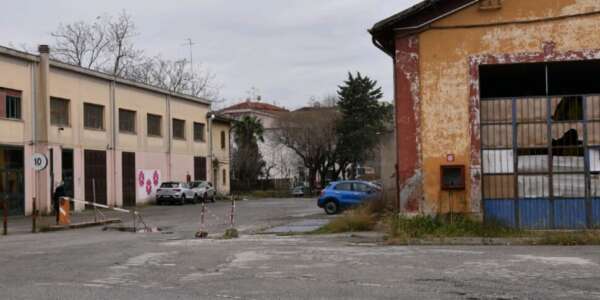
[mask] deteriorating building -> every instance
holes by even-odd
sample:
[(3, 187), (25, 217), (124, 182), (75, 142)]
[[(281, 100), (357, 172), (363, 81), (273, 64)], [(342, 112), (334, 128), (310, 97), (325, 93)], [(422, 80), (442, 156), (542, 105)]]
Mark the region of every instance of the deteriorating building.
[(399, 199), (404, 212), (429, 214), (453, 212), (469, 213), (517, 227), (532, 229), (560, 229), (600, 227), (600, 85), (596, 79), (600, 71), (600, 0), (521, 1), (517, 0), (427, 0), (378, 23), (370, 30), (374, 44), (394, 59)]

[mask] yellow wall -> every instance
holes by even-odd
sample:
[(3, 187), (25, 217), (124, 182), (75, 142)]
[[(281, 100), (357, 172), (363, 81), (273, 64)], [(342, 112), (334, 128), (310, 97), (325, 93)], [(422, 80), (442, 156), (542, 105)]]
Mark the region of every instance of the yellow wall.
[(0, 55), (0, 87), (21, 91), (21, 114), (22, 120), (11, 120), (0, 118), (0, 144), (22, 144), (32, 139), (32, 121), (31, 116), (32, 92), (32, 84), (31, 63)]
[[(136, 134), (126, 133), (119, 133), (117, 140), (118, 150), (133, 152), (139, 151), (148, 152), (168, 152), (168, 144), (167, 125), (166, 121), (167, 115), (166, 96), (150, 92), (137, 88), (120, 85), (117, 85), (115, 92), (115, 100), (118, 114), (118, 109), (126, 109), (136, 112)], [(147, 137), (147, 115), (150, 114), (162, 116), (162, 137)]]
[[(600, 30), (600, 15), (536, 23), (462, 29), (444, 29), (438, 27), (522, 20), (528, 20), (600, 10), (600, 0), (555, 0), (533, 1), (505, 0), (501, 10), (493, 11), (479, 11), (477, 4), (433, 24), (433, 28), (420, 34), (421, 130), (425, 200), (425, 212), (448, 211), (448, 194), (440, 192), (440, 165), (446, 164), (446, 154), (456, 154), (456, 164), (467, 164), (467, 178), (469, 178), (470, 147), (469, 122), (469, 90), (470, 80), (468, 59), (471, 55), (534, 52), (541, 52), (542, 42), (552, 41), (556, 43), (556, 51), (563, 52), (571, 50), (600, 49), (600, 40), (597, 35)], [(479, 199), (471, 201), (469, 192), (453, 194), (454, 210), (479, 212)], [(471, 186), (467, 186), (467, 191), (471, 190)]]
[[(200, 106), (196, 104), (193, 104), (188, 101), (173, 99), (171, 103), (171, 112), (172, 118), (185, 120), (185, 134), (186, 138), (185, 141), (178, 140), (174, 140), (173, 145), (173, 152), (178, 154), (193, 153), (197, 156), (207, 156), (208, 150), (208, 142), (198, 142), (194, 141), (193, 132), (193, 123), (196, 122), (205, 124), (205, 131), (208, 129), (207, 120), (208, 106)], [(204, 136), (207, 137), (207, 131)]]
[[(216, 179), (217, 189), (220, 194), (228, 194), (230, 185), (230, 173), (229, 171), (230, 167), (229, 146), (230, 148), (229, 139), (229, 126), (221, 122), (216, 122), (216, 120), (213, 124), (213, 154), (219, 161), (218, 174)], [(221, 149), (221, 132), (225, 132), (225, 149)], [(226, 185), (223, 184), (223, 169), (226, 173)]]
[[(49, 80), (49, 96), (68, 99), (70, 104), (69, 126), (61, 127), (65, 130), (59, 130), (59, 127), (54, 126), (50, 126), (50, 117), (48, 117), (49, 139), (50, 143), (62, 144), (63, 146), (71, 148), (84, 146), (88, 149), (106, 150), (107, 145), (111, 144), (110, 138), (111, 134), (111, 130), (110, 87), (109, 82), (91, 77), (67, 71), (51, 68)], [(83, 117), (84, 103), (98, 104), (104, 106), (104, 130), (96, 130), (84, 129), (84, 121)], [(50, 104), (47, 109), (50, 110)]]

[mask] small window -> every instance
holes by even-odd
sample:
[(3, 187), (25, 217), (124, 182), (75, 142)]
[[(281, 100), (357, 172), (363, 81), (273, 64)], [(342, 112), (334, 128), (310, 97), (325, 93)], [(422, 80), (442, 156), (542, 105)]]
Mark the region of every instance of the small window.
[(200, 142), (204, 142), (205, 140), (205, 124), (201, 123), (196, 123), (195, 121), (194, 126), (194, 141)]
[(185, 140), (185, 122), (184, 120), (174, 119), (173, 120), (173, 138)]
[(15, 96), (6, 96), (6, 111), (5, 109), (6, 114), (6, 118), (13, 119), (21, 119), (21, 97)]
[(89, 129), (93, 129), (104, 130), (104, 107), (100, 105), (84, 103), (84, 127)]
[(222, 172), (222, 181), (223, 185), (226, 185), (227, 179), (225, 178), (227, 178), (226, 174), (227, 176), (227, 173), (225, 169), (223, 169)]
[(70, 101), (68, 99), (64, 99), (52, 97), (50, 100), (50, 114), (51, 112), (50, 119), (51, 125), (60, 126), (69, 126), (69, 116), (70, 118), (69, 110), (69, 105)]
[(225, 149), (226, 147), (226, 142), (225, 131), (221, 131), (221, 149)]
[(162, 135), (162, 117), (158, 115), (148, 114), (147, 117), (147, 135), (150, 136), (161, 137)]
[(136, 112), (131, 110), (119, 109), (119, 130), (120, 132), (129, 133), (136, 133), (136, 120), (135, 122), (136, 116)]
[(347, 191), (351, 191), (352, 190), (351, 183), (340, 183), (335, 186), (335, 190)]

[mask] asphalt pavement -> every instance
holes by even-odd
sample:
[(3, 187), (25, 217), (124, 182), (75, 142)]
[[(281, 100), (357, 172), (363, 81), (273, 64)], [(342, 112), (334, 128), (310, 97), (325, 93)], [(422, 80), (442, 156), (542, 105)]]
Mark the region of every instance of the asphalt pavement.
[(228, 218), (231, 206), (225, 202), (209, 204), (205, 228), (210, 234), (210, 239), (198, 240), (193, 237), (199, 226), (200, 206), (150, 206), (140, 210), (148, 225), (162, 228), (162, 233), (131, 233), (93, 228), (38, 234), (26, 233), (27, 219), (14, 219), (13, 234), (0, 237), (0, 299), (600, 299), (600, 247), (487, 247), (397, 247), (383, 246), (347, 235), (277, 235), (288, 228), (309, 230), (330, 218), (317, 208), (314, 199), (264, 199), (238, 202), (236, 206), (236, 226), (241, 232), (240, 239), (226, 240), (218, 239), (228, 226)]

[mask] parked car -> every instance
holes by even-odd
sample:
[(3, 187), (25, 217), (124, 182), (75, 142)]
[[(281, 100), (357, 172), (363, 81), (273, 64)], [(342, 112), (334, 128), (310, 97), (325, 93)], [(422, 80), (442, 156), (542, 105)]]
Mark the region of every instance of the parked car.
[(156, 193), (156, 201), (157, 205), (161, 205), (165, 203), (169, 203), (182, 205), (188, 202), (197, 203), (199, 196), (192, 188), (191, 190), (187, 183), (179, 182), (163, 182)]
[(294, 197), (302, 197), (308, 194), (307, 188), (304, 186), (297, 186), (293, 188), (292, 187), (290, 194)]
[(209, 200), (214, 203), (216, 198), (216, 191), (214, 187), (213, 187), (211, 183), (204, 181), (194, 181), (190, 183), (190, 186), (193, 191), (194, 189), (195, 194), (198, 195), (199, 199), (206, 203)]
[(371, 183), (364, 181), (341, 181), (330, 183), (326, 188), (321, 191), (321, 194), (318, 200), (318, 206), (324, 209), (327, 214), (331, 215), (339, 213), (344, 209), (359, 205), (371, 199), (375, 198), (381, 189), (377, 186)]

